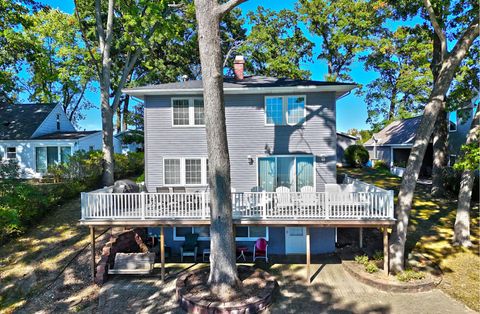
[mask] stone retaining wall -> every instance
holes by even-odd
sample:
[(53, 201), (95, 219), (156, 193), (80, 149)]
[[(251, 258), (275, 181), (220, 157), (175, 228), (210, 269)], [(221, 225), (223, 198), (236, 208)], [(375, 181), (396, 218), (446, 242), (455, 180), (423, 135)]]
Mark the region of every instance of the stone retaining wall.
[(126, 253), (143, 252), (148, 251), (144, 243), (144, 239), (146, 239), (146, 228), (137, 228), (135, 229), (128, 230), (112, 236), (103, 248), (101, 255), (100, 260), (97, 264), (96, 270), (95, 283), (101, 285), (108, 279), (108, 266), (113, 267), (116, 253)]

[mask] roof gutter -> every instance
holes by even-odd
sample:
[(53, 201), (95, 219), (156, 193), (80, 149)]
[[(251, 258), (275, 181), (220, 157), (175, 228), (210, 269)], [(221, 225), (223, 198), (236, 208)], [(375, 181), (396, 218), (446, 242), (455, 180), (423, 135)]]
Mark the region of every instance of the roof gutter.
[[(224, 88), (224, 94), (228, 95), (231, 94), (267, 94), (290, 93), (322, 92), (334, 92), (341, 93), (341, 97), (349, 94), (352, 89), (356, 88), (357, 85), (339, 85), (317, 86), (270, 87), (243, 87)], [(194, 95), (203, 94), (203, 88), (181, 89), (160, 89), (152, 87), (153, 88), (140, 88), (122, 89), (122, 92), (135, 97), (142, 99), (146, 96), (161, 95)]]

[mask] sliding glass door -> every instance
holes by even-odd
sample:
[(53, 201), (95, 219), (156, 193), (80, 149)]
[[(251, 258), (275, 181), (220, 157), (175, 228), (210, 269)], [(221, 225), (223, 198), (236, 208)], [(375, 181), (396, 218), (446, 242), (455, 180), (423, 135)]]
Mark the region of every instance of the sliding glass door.
[(259, 186), (264, 190), (270, 192), (275, 191), (278, 187), (283, 186), (288, 188), (292, 191), (300, 191), (301, 188), (305, 186), (314, 186), (314, 156), (270, 156), (268, 157), (262, 157), (258, 159), (258, 178)]
[(62, 163), (67, 163), (69, 160), (72, 152), (71, 147), (67, 146), (43, 146), (35, 148), (36, 160), (36, 171), (40, 173), (44, 173), (48, 171), (48, 166), (57, 164)]

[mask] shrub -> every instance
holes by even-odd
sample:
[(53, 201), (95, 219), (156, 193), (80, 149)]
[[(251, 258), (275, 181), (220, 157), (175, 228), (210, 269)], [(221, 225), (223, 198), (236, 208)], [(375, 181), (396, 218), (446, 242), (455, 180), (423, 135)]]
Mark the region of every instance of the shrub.
[(366, 255), (357, 256), (359, 255), (355, 256), (355, 262), (359, 263), (357, 264), (366, 265), (369, 261), (368, 256)]
[(12, 159), (4, 161), (3, 162), (0, 158), (0, 178), (5, 179), (15, 179), (19, 178), (20, 170), (19, 164), (16, 160)]
[(115, 178), (118, 179), (126, 178), (134, 176), (141, 174), (144, 170), (144, 152), (131, 152), (125, 155), (123, 154), (115, 154), (114, 159), (115, 157)]
[(376, 251), (375, 253), (374, 251), (373, 258), (376, 261), (382, 261), (384, 257), (383, 252), (381, 251)]
[(135, 183), (141, 183), (145, 181), (145, 173), (142, 173), (141, 175), (137, 177), (135, 181), (137, 182)]
[(375, 263), (373, 262), (367, 262), (365, 265), (365, 271), (371, 274), (372, 273), (378, 272), (379, 270), (379, 269)]
[(412, 280), (420, 280), (424, 278), (425, 278), (425, 274), (421, 272), (416, 271), (411, 269), (408, 269), (396, 275), (397, 280), (401, 281), (402, 282), (408, 282)]
[(389, 171), (390, 169), (390, 168), (385, 161), (381, 160), (376, 160), (374, 164), (374, 167), (372, 168), (379, 170), (385, 170)]
[(350, 166), (355, 167), (360, 167), (364, 165), (368, 162), (369, 158), (369, 154), (365, 147), (361, 145), (350, 145), (345, 151), (344, 155), (347, 162)]

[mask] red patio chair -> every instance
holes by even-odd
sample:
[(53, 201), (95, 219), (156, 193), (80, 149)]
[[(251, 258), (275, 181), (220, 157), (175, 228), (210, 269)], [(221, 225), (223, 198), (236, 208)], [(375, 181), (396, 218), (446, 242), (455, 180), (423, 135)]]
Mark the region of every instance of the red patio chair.
[(253, 255), (253, 261), (255, 262), (256, 258), (257, 259), (263, 258), (268, 264), (268, 243), (264, 238), (261, 238), (257, 239), (254, 246)]

